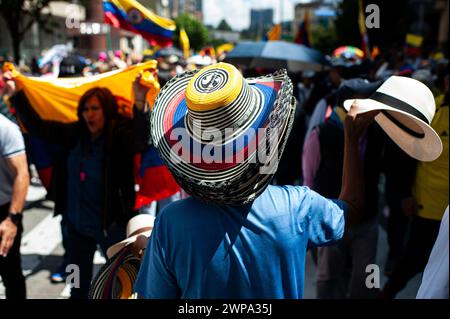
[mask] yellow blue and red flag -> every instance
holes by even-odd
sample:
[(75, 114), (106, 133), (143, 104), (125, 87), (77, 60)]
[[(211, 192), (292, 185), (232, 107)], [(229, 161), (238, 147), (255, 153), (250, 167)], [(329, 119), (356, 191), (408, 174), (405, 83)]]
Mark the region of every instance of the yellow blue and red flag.
[(139, 34), (153, 46), (159, 45), (159, 46), (163, 47), (172, 45), (172, 39), (176, 26), (174, 21), (169, 19), (164, 18), (157, 15), (145, 7), (135, 0), (103, 0), (103, 6), (105, 22), (115, 27), (120, 28)]
[(183, 51), (183, 55), (185, 59), (189, 58), (190, 54), (190, 42), (187, 34), (184, 28), (181, 28), (180, 30), (179, 37), (180, 45)]
[(358, 5), (359, 6), (358, 19), (359, 30), (362, 38), (362, 48), (366, 58), (371, 58), (369, 42), (369, 39), (365, 22), (365, 18), (362, 0), (359, 0)]
[(311, 47), (311, 36), (309, 11), (306, 11), (304, 15), (303, 21), (300, 24), (294, 40), (295, 43), (304, 45), (308, 47)]
[[(134, 80), (139, 73), (149, 70), (156, 69), (156, 61), (152, 60), (145, 63), (134, 65), (125, 69), (117, 70), (90, 77), (69, 78), (47, 79), (43, 78), (27, 77), (19, 73), (15, 78), (17, 89), (17, 95), (21, 95), (21, 99), (10, 99), (11, 105), (14, 109), (14, 103), (28, 103), (36, 112), (42, 120), (50, 120), (65, 123), (77, 121), (77, 107), (80, 97), (90, 88), (98, 86), (109, 88), (118, 102), (119, 112), (124, 116), (131, 117), (134, 100), (132, 87)], [(180, 190), (173, 177), (158, 155), (154, 146), (149, 146), (147, 150), (135, 156), (135, 181), (140, 190), (136, 193), (136, 209), (153, 201), (162, 199), (172, 195)], [(28, 145), (31, 158), (37, 169), (43, 185), (48, 189), (52, 175), (54, 163), (60, 152), (59, 146), (34, 135), (29, 131), (28, 136)], [(148, 83), (142, 83), (150, 87), (147, 99), (152, 105), (159, 90), (159, 84), (156, 77), (146, 76)]]
[(281, 39), (282, 31), (282, 27), (281, 23), (279, 23), (275, 25), (267, 32), (265, 37), (266, 41), (276, 41)]

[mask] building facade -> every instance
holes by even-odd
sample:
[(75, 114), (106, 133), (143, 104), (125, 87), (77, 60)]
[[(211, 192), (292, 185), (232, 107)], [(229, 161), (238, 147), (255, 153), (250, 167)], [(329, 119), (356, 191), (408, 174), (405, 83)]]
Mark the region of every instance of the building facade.
[(168, 0), (169, 4), (170, 17), (175, 19), (183, 13), (187, 13), (195, 17), (199, 21), (203, 22), (203, 0)]
[(256, 35), (257, 38), (262, 38), (273, 25), (274, 14), (273, 9), (251, 9), (250, 14), (250, 21), (249, 32)]

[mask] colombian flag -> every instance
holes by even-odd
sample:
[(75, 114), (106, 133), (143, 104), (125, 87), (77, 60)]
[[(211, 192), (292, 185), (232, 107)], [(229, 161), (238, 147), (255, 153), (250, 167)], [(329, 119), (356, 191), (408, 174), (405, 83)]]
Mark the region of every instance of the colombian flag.
[[(67, 123), (77, 121), (77, 108), (80, 97), (89, 89), (97, 86), (110, 88), (119, 104), (119, 112), (124, 116), (132, 116), (132, 109), (134, 102), (132, 85), (138, 73), (148, 70), (156, 69), (157, 62), (153, 60), (124, 69), (117, 70), (89, 77), (48, 79), (42, 78), (27, 77), (19, 73), (15, 78), (18, 93), (9, 100), (13, 109), (16, 103), (28, 103), (38, 114), (44, 120), (49, 120)], [(149, 147), (146, 151), (135, 156), (135, 180), (139, 188), (136, 197), (136, 209), (155, 200), (160, 200), (177, 193), (180, 189), (167, 168), (159, 157), (153, 145)], [(36, 167), (44, 187), (49, 189), (52, 172), (52, 167), (60, 151), (59, 146), (27, 133), (27, 144), (32, 160)], [(150, 87), (147, 99), (152, 105), (159, 90), (159, 84), (156, 78), (146, 77), (148, 81), (144, 84)]]
[(139, 34), (149, 42), (153, 46), (159, 45), (159, 46), (163, 47), (172, 45), (172, 37), (176, 27), (174, 21), (158, 16), (146, 8), (138, 2), (134, 0), (103, 0), (103, 6), (105, 22), (117, 28), (121, 28)]
[(419, 56), (421, 53), (421, 49), (423, 41), (423, 36), (414, 34), (407, 34), (406, 36), (405, 49), (408, 54), (412, 56)]
[(275, 25), (267, 32), (266, 37), (267, 41), (274, 41), (279, 40), (281, 39), (282, 29), (281, 23), (279, 23)]
[(367, 31), (365, 23), (365, 18), (364, 13), (363, 4), (362, 0), (359, 0), (358, 24), (359, 26), (360, 33), (362, 37), (362, 47), (366, 58), (371, 58), (370, 53), (369, 40)]
[(306, 11), (304, 17), (303, 21), (300, 23), (299, 28), (296, 34), (294, 42), (298, 44), (300, 44), (304, 45), (308, 47), (311, 47), (310, 24), (309, 11)]
[(183, 51), (183, 54), (185, 59), (189, 58), (190, 52), (190, 42), (187, 34), (184, 28), (181, 28), (180, 31), (179, 37), (180, 45)]

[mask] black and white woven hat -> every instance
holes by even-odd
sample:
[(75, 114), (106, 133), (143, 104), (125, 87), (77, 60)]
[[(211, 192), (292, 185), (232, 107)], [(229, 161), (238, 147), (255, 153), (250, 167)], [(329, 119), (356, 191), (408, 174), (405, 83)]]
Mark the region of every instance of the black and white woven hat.
[(222, 204), (243, 204), (252, 200), (264, 191), (275, 171), (265, 168), (278, 162), (292, 125), (295, 106), (295, 100), (292, 95), (292, 83), (284, 69), (262, 77), (245, 79), (235, 67), (226, 63), (218, 63), (197, 71), (186, 72), (170, 80), (161, 90), (156, 99), (151, 121), (153, 142), (178, 183), (189, 193), (200, 200)]
[(131, 244), (123, 248), (104, 264), (95, 277), (92, 282), (88, 296), (89, 299), (136, 299), (136, 295), (133, 291), (133, 286), (136, 280), (140, 267), (140, 259), (133, 254)]

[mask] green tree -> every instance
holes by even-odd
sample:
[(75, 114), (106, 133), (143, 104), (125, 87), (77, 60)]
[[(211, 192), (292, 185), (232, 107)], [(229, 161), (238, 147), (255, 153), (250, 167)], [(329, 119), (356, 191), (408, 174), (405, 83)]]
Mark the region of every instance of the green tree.
[(229, 25), (225, 19), (222, 19), (218, 25), (216, 29), (218, 30), (225, 31), (232, 31), (232, 29)]
[(318, 50), (326, 54), (331, 54), (335, 48), (339, 45), (335, 27), (334, 24), (327, 26), (321, 25), (323, 24), (319, 24), (313, 28), (311, 38), (313, 48)]
[(360, 47), (362, 41), (359, 29), (358, 22), (358, 0), (343, 0), (339, 5), (337, 12), (337, 17), (335, 23), (336, 30), (337, 36), (339, 40), (339, 45), (350, 45)]
[(180, 46), (179, 41), (179, 29), (184, 28), (188, 36), (190, 44), (191, 49), (198, 51), (204, 47), (208, 40), (208, 31), (206, 27), (200, 22), (188, 14), (184, 13), (175, 19), (176, 27), (177, 27), (177, 31), (174, 36), (174, 44), (179, 47)]
[[(0, 0), (0, 14), (5, 21), (12, 41), (14, 59), (17, 64), (20, 58), (20, 45), (27, 31), (31, 28), (34, 23), (38, 23), (40, 27), (44, 28), (44, 30), (49, 30), (49, 21), (41, 14), (44, 8), (48, 7), (49, 3), (56, 0)], [(82, 0), (81, 3), (84, 4), (89, 0)], [(70, 0), (65, 2), (71, 2)]]
[[(406, 34), (414, 20), (417, 20), (417, 16), (409, 0), (363, 0), (363, 8), (370, 4), (374, 4), (378, 5), (380, 13), (380, 28), (367, 29), (370, 47), (376, 45), (382, 50), (392, 47), (401, 47), (404, 42)], [(337, 17), (335, 22), (337, 35), (340, 45), (352, 45), (360, 47), (362, 43), (358, 22), (358, 0), (343, 0), (339, 5), (337, 12)], [(367, 13), (363, 13), (367, 16)]]

